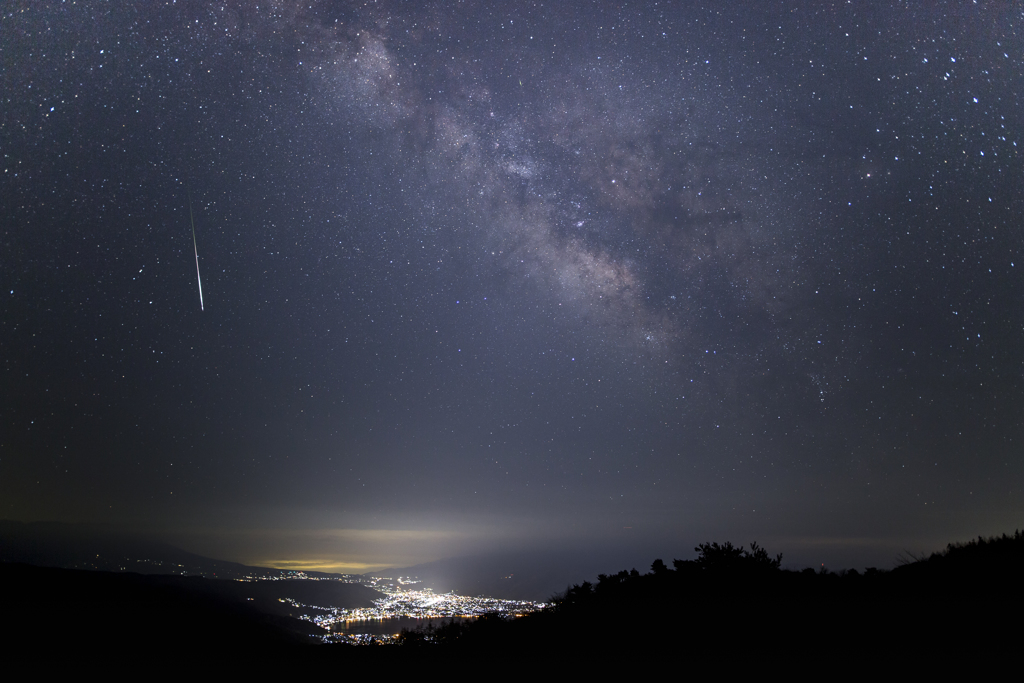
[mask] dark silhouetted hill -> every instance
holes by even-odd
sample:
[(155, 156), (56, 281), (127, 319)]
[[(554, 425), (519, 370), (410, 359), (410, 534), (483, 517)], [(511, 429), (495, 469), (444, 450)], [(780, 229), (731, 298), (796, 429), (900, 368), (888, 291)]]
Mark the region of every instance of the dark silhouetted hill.
[(238, 598), (231, 583), (195, 577), (154, 576), (41, 567), (3, 562), (0, 566), (0, 581), (4, 587), (4, 615), (8, 626), (5, 644), (31, 649), (45, 645), (66, 652), (103, 650), (113, 655), (156, 650), (232, 650), (245, 651), (290, 648), (312, 642), (311, 635), (324, 632), (308, 622), (264, 612)]
[(306, 573), (309, 579), (288, 579), (289, 572), (259, 568), (205, 558), (150, 539), (92, 527), (53, 523), (26, 524), (0, 521), (0, 580), (4, 586), (3, 613), (5, 617), (2, 640), (6, 651), (28, 655), (44, 649), (50, 662), (96, 661), (125, 662), (153, 656), (166, 657), (173, 653), (175, 662), (189, 661), (192, 656), (232, 661), (234, 666), (270, 659), (287, 661), (320, 641), (327, 632), (307, 619), (333, 607), (346, 608), (368, 607), (384, 595), (364, 585), (339, 581), (337, 575)]
[(499, 658), (526, 651), (538, 657), (572, 661), (581, 668), (599, 667), (614, 661), (664, 661), (680, 655), (699, 662), (826, 663), (833, 672), (837, 662), (874, 666), (894, 662), (922, 666), (956, 656), (1010, 657), (1016, 650), (1020, 635), (1016, 621), (1024, 602), (1020, 590), (1024, 538), (1019, 533), (948, 547), (946, 551), (890, 571), (781, 571), (781, 556), (773, 557), (755, 544), (748, 550), (728, 544), (701, 544), (698, 560), (674, 560), (672, 570), (661, 560), (654, 561), (650, 572), (624, 571), (572, 586), (556, 597), (554, 609), (509, 620), (494, 617), (471, 623), (453, 623), (431, 632), (404, 633), (403, 646), (418, 649), (435, 647), (474, 656), (484, 654)]

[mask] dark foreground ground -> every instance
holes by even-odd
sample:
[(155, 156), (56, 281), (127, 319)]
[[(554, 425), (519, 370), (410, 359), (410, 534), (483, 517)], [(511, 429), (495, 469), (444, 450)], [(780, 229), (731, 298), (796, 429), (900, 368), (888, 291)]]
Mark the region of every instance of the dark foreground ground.
[(730, 677), (751, 666), (750, 674), (768, 665), (832, 675), (884, 667), (933, 672), (952, 666), (986, 666), (1016, 661), (1022, 634), (1024, 535), (979, 540), (888, 571), (826, 573), (781, 571), (764, 550), (705, 545), (697, 561), (654, 562), (649, 573), (623, 572), (569, 588), (551, 610), (512, 620), (489, 618), (405, 635), (400, 646), (317, 645), (315, 625), (268, 611), (227, 583), (207, 579), (69, 570), (0, 563), (4, 600), (4, 647), (9, 661), (22, 660), (49, 670), (197, 671), (206, 669), (259, 674), (282, 668), (293, 674), (445, 669), (462, 674), (522, 673), (553, 668), (598, 673), (620, 667), (669, 666), (674, 673), (719, 672)]

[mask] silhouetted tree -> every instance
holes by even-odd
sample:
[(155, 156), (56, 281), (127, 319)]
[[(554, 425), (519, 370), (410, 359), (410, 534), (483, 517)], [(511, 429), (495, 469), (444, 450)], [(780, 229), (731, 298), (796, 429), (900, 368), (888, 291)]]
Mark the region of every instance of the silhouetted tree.
[(560, 596), (553, 597), (552, 602), (562, 608), (577, 606), (585, 602), (589, 601), (593, 594), (593, 585), (589, 582), (585, 581), (581, 584), (575, 584), (569, 588)]
[(752, 542), (750, 552), (744, 555), (745, 560), (758, 568), (768, 570), (777, 570), (781, 567), (782, 554), (780, 553), (774, 558), (770, 557), (765, 549), (758, 546), (757, 542)]
[(751, 550), (747, 551), (743, 546), (735, 547), (730, 541), (720, 545), (715, 542), (701, 544), (694, 549), (699, 553), (696, 563), (703, 570), (718, 573), (753, 572), (768, 572), (778, 570), (781, 564), (782, 555), (781, 553), (774, 558), (770, 557), (765, 549), (760, 547), (756, 542), (751, 544)]

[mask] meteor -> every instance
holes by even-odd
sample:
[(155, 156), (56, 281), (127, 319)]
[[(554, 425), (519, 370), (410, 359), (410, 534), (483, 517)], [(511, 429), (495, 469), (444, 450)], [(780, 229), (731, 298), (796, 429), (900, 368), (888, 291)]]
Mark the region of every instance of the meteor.
[(200, 299), (201, 311), (205, 310), (204, 309), (202, 291), (197, 249), (191, 200), (190, 189), (187, 184), (187, 189), (188, 197), (193, 240), (197, 274), (198, 287)]

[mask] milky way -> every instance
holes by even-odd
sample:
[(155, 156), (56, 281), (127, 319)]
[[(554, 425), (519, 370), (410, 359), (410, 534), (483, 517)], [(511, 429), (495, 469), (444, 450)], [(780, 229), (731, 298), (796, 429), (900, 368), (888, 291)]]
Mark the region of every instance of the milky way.
[[(472, 538), (587, 538), (667, 549), (716, 533), (774, 539), (786, 548), (891, 547), (1010, 529), (1020, 513), (1024, 324), (1022, 309), (1022, 14), (1014, 5), (943, 3), (887, 9), (842, 4), (752, 3), (748, 6), (585, 3), (173, 3), (12, 7), (4, 16), (3, 134), (5, 431), (1, 463), (9, 516), (104, 520), (145, 519), (163, 527), (290, 524), (298, 528), (473, 529)], [(192, 189), (206, 300), (201, 320), (190, 297), (187, 183)]]

